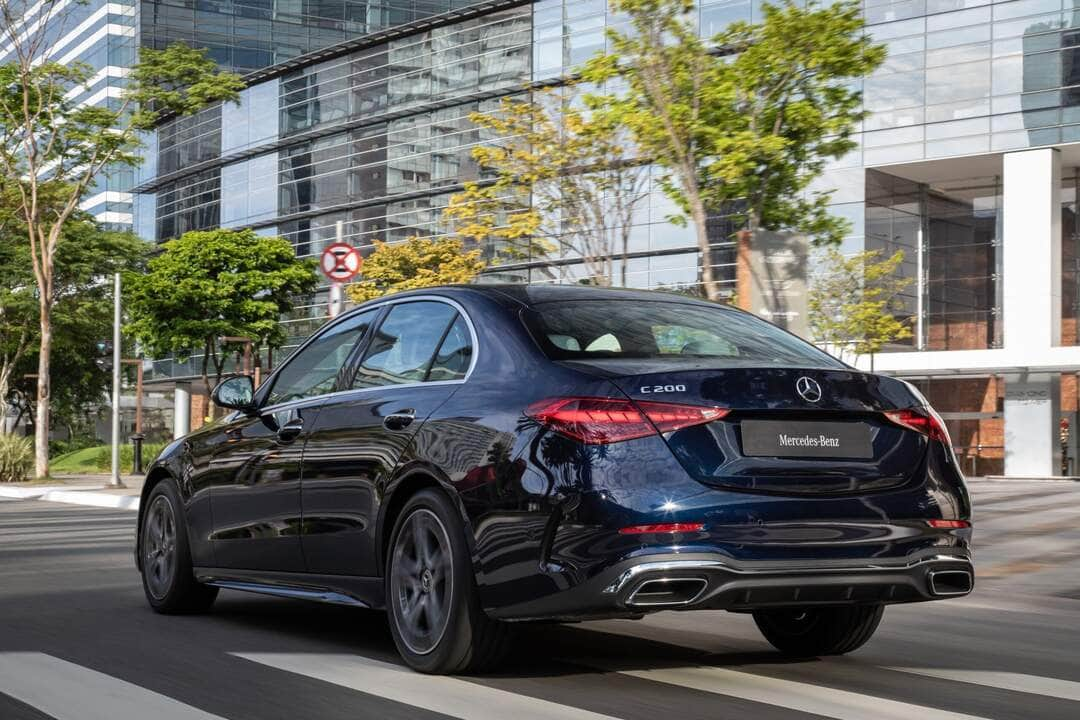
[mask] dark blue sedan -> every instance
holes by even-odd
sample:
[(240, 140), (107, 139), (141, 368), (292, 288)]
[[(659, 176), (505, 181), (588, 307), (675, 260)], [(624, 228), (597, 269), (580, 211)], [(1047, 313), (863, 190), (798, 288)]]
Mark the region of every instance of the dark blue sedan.
[(209, 609), (220, 588), (386, 609), (395, 643), (409, 665), (424, 672), (468, 672), (492, 666), (506, 647), (515, 621), (637, 617), (660, 610), (724, 609), (752, 614), (766, 639), (783, 652), (802, 656), (847, 653), (870, 639), (887, 604), (963, 596), (972, 590), (970, 502), (943, 422), (915, 389), (904, 381), (857, 371), (784, 331), (739, 310), (672, 294), (569, 286), (461, 286), (414, 291), (372, 301), (332, 321), (304, 344), (256, 390), (247, 376), (219, 383), (213, 399), (232, 414), (168, 446), (151, 468), (143, 491), (136, 554), (149, 604), (162, 613)]

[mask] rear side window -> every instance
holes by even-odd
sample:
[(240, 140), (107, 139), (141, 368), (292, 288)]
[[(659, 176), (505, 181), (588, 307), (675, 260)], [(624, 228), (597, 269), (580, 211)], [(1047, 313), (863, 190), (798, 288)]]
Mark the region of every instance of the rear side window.
[(465, 319), (459, 315), (447, 333), (431, 367), (427, 379), (429, 381), (446, 381), (464, 379), (471, 363), (473, 351), (469, 329)]
[(588, 300), (534, 305), (524, 316), (530, 330), (548, 356), (558, 360), (605, 358), (640, 359), (670, 357), (711, 358), (730, 366), (769, 365), (788, 365), (818, 367), (845, 367), (840, 362), (806, 342), (753, 316), (724, 307), (680, 303), (620, 300)]
[(452, 306), (440, 302), (418, 301), (394, 305), (373, 335), (353, 382), (353, 388), (361, 388), (422, 382), (426, 379), (440, 344), (458, 313)]

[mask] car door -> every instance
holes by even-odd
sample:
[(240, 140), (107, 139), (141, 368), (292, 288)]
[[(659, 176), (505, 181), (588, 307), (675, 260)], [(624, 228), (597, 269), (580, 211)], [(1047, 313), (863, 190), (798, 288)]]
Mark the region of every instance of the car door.
[(376, 576), (375, 550), (377, 502), (417, 429), (464, 381), (473, 361), (474, 334), (463, 312), (454, 304), (440, 299), (421, 299), (393, 303), (358, 357), (349, 390), (335, 394), (323, 407), (311, 431), (304, 455), (302, 497), (304, 517), (302, 544), (310, 573)]
[(373, 313), (347, 317), (325, 329), (288, 359), (257, 396), (258, 411), (250, 414), (237, 413), (222, 428), (223, 441), (210, 459), (215, 482), (209, 493), (213, 520), (212, 544), (217, 566), (224, 568), (302, 572), (306, 567), (299, 538), (301, 519), (300, 480), (302, 449), (327, 394), (336, 389), (347, 359), (375, 317)]

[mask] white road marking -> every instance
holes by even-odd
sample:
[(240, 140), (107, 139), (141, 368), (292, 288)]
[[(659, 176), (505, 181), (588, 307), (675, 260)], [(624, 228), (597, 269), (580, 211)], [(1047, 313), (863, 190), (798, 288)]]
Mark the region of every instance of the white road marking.
[(828, 687), (780, 679), (717, 667), (702, 666), (635, 670), (620, 669), (589, 661), (575, 660), (574, 662), (638, 678), (780, 707), (791, 710), (844, 720), (913, 720), (984, 720), (975, 716), (947, 711)]
[(223, 720), (218, 717), (170, 698), (125, 681), (46, 654), (34, 652), (2, 652), (0, 656), (0, 691), (59, 720)]
[(970, 670), (939, 668), (923, 668), (893, 667), (887, 669), (908, 673), (1032, 694), (1080, 702), (1080, 682), (1002, 671)]
[(231, 653), (236, 657), (434, 712), (470, 720), (612, 720), (611, 717), (578, 708), (497, 689), (449, 677), (422, 675), (403, 667), (356, 655), (342, 654), (268, 653)]

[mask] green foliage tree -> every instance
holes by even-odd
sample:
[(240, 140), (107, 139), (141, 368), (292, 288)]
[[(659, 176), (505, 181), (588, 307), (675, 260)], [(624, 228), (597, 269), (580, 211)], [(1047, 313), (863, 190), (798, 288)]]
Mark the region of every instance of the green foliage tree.
[[(68, 424), (88, 405), (100, 400), (110, 381), (109, 375), (97, 367), (90, 351), (96, 341), (112, 335), (112, 293), (110, 284), (100, 281), (115, 272), (141, 267), (150, 246), (130, 233), (102, 229), (88, 216), (78, 212), (67, 223), (58, 245), (54, 278), (55, 298), (52, 313), (53, 345), (50, 365), (52, 373), (51, 413), (54, 423)], [(39, 308), (26, 243), (16, 241), (0, 243), (0, 398), (17, 408), (21, 417), (35, 410), (38, 355)]]
[(464, 191), (452, 196), (443, 216), (457, 224), (458, 234), (476, 239), (499, 238), (521, 247), (521, 240), (544, 252), (561, 249), (563, 255), (582, 258), (590, 283), (613, 285), (615, 257), (622, 257), (621, 283), (625, 285), (628, 247), (636, 212), (648, 197), (648, 167), (640, 162), (626, 128), (608, 114), (594, 114), (584, 107), (574, 84), (534, 92), (527, 100), (504, 98), (495, 111), (471, 113), (470, 120), (499, 139), (495, 143), (475, 148), (471, 153), (478, 164), (495, 178), (489, 183), (468, 182)]
[(346, 293), (351, 300), (358, 303), (400, 291), (450, 284), (469, 283), (486, 267), (479, 249), (464, 251), (462, 239), (455, 237), (431, 238), (412, 237), (402, 242), (396, 243), (375, 242), (375, 249), (364, 262), (361, 281), (346, 286)]
[(880, 352), (885, 344), (912, 337), (909, 318), (896, 318), (905, 311), (901, 295), (910, 285), (913, 279), (897, 274), (905, 255), (899, 250), (885, 259), (878, 250), (860, 252), (846, 257), (837, 248), (827, 248), (819, 259), (817, 272), (813, 275), (808, 296), (808, 322), (814, 340), (835, 352), (842, 358), (849, 353), (855, 357)]
[(845, 224), (827, 213), (828, 193), (810, 189), (828, 159), (840, 157), (854, 147), (851, 136), (863, 116), (860, 93), (847, 82), (869, 73), (883, 61), (886, 51), (865, 35), (858, 2), (844, 2), (826, 7), (814, 3), (804, 7), (787, 0), (779, 5), (765, 5), (763, 23), (736, 22), (709, 40), (699, 37), (692, 0), (611, 0), (612, 9), (629, 17), (628, 29), (609, 28), (610, 50), (589, 60), (581, 72), (584, 80), (601, 85), (614, 82), (619, 92), (591, 96), (591, 106), (629, 128), (641, 153), (668, 170), (662, 188), (693, 222), (702, 256), (703, 284), (707, 297), (718, 300), (721, 291), (712, 267), (706, 220), (711, 212), (740, 215), (748, 232), (789, 229), (812, 236), (819, 244), (839, 241)]
[(250, 229), (238, 230), (193, 231), (164, 244), (162, 252), (149, 260), (146, 273), (129, 275), (126, 280), (128, 291), (127, 306), (130, 319), (128, 330), (149, 353), (164, 355), (172, 353), (182, 357), (202, 352), (201, 375), (210, 390), (220, 381), (229, 353), (241, 349), (234, 343), (222, 343), (221, 337), (248, 337), (258, 346), (279, 347), (288, 339), (279, 318), (293, 309), (295, 297), (312, 292), (318, 284), (313, 260), (298, 260), (291, 244), (283, 238), (260, 236)]
[(10, 49), (9, 62), (0, 66), (0, 169), (6, 177), (19, 179), (14, 185), (28, 245), (39, 305), (38, 374), (36, 409), (35, 476), (42, 477), (48, 474), (48, 449), (51, 378), (50, 358), (55, 336), (51, 321), (56, 295), (55, 279), (56, 257), (65, 226), (89, 190), (112, 169), (139, 164), (140, 135), (166, 114), (191, 115), (215, 102), (235, 100), (243, 85), (239, 75), (219, 71), (205, 53), (177, 43), (163, 50), (140, 49), (141, 59), (132, 69), (118, 100), (99, 105), (79, 104), (73, 99), (88, 88), (94, 70), (83, 63), (62, 63), (53, 57), (53, 32), (78, 5), (46, 0), (38, 7), (35, 23), (20, 22), (27, 4), (18, 0), (0, 0), (0, 37)]

